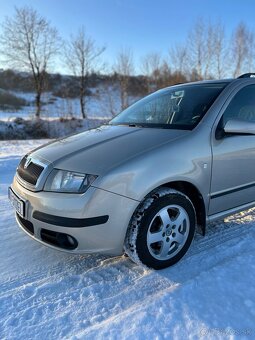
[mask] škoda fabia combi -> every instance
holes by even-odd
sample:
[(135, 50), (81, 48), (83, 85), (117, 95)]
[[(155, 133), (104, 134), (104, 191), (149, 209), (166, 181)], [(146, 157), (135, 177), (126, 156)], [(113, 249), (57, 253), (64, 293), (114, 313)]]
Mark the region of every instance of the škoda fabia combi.
[(17, 221), (21, 228), (34, 239), (53, 248), (76, 254), (87, 253), (99, 253), (119, 255), (125, 252), (136, 262), (158, 270), (174, 264), (184, 256), (192, 242), (196, 228), (204, 234), (207, 223), (238, 211), (254, 206), (255, 189), (255, 80), (252, 74), (245, 74), (237, 79), (216, 81), (207, 81), (178, 85), (160, 90), (135, 103), (111, 120), (107, 125), (52, 142), (29, 153), (21, 160), (8, 195), (16, 210)]

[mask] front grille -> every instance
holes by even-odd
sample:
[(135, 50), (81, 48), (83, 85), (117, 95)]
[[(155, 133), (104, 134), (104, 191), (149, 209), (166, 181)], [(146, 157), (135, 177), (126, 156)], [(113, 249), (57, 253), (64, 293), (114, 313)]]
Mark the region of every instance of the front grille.
[(18, 167), (17, 172), (21, 179), (33, 185), (36, 185), (38, 179), (44, 169), (44, 167), (31, 161), (25, 169), (25, 165), (27, 158), (28, 157), (24, 157), (21, 161)]
[(29, 221), (23, 218), (18, 214), (16, 214), (18, 219), (18, 220), (24, 229), (31, 234), (34, 235), (34, 229), (33, 224)]

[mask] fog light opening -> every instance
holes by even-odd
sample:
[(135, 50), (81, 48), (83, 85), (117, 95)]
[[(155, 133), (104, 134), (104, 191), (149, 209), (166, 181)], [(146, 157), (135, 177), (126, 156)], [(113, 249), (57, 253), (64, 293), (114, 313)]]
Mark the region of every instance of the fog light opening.
[(41, 229), (41, 239), (45, 242), (54, 246), (69, 250), (73, 250), (73, 249), (77, 248), (78, 244), (77, 240), (72, 236), (67, 234), (53, 231), (45, 229)]
[(72, 247), (76, 245), (76, 242), (72, 236), (68, 235), (67, 234), (67, 239), (69, 243)]

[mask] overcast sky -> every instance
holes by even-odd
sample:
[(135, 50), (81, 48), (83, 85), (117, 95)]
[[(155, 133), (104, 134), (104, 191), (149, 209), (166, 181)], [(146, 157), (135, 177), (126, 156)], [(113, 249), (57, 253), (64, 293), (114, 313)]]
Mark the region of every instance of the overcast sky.
[(157, 51), (165, 55), (172, 44), (184, 41), (188, 31), (197, 18), (202, 17), (213, 22), (220, 20), (224, 23), (227, 33), (230, 35), (234, 27), (241, 21), (245, 22), (249, 28), (255, 31), (255, 0), (249, 0), (128, 0), (25, 0), (0, 0), (0, 23), (7, 16), (11, 16), (14, 12), (14, 6), (30, 5), (47, 18), (56, 26), (62, 36), (66, 38), (72, 33), (76, 32), (80, 25), (84, 25), (88, 34), (94, 38), (99, 46), (104, 44), (107, 48), (103, 57), (111, 64), (113, 63), (117, 52), (124, 47), (132, 48), (135, 60), (138, 64), (142, 56), (147, 53)]

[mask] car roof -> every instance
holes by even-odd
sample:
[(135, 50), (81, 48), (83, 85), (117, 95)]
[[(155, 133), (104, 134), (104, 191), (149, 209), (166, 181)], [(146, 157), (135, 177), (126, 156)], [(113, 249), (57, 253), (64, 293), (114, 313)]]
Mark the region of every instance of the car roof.
[(252, 81), (255, 82), (255, 73), (247, 73), (242, 75), (237, 78), (229, 78), (223, 79), (217, 80), (219, 79), (204, 80), (196, 81), (192, 82), (180, 83), (175, 84), (159, 89), (154, 92), (151, 93), (151, 95), (155, 93), (162, 92), (170, 90), (172, 90), (173, 87), (192, 86), (197, 85), (212, 84), (216, 85), (219, 84), (226, 84), (225, 88), (226, 87), (227, 87), (232, 83), (237, 83), (250, 81), (252, 84)]
[(172, 90), (174, 86), (175, 87), (189, 86), (211, 84), (217, 85), (218, 84), (225, 84), (227, 85), (233, 82), (236, 79), (225, 79), (221, 80), (207, 80), (191, 82), (183, 83), (174, 84), (170, 86), (158, 90), (155, 92), (161, 92), (169, 90)]
[(255, 73), (246, 73), (244, 74), (243, 74), (237, 78), (230, 78), (217, 80), (217, 79), (206, 80), (194, 81), (195, 82), (180, 83), (164, 88), (165, 89), (171, 88), (173, 86), (193, 85), (214, 84), (220, 84), (225, 83), (230, 84), (230, 83), (238, 81), (238, 82), (247, 81), (247, 79), (254, 80), (255, 80)]

